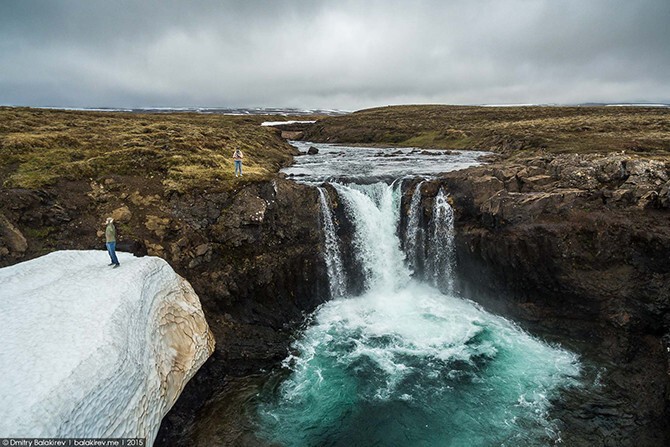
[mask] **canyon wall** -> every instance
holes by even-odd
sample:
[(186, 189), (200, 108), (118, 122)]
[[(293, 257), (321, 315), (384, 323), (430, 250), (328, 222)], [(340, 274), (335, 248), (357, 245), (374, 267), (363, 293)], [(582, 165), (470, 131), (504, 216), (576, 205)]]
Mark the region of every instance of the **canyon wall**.
[[(586, 359), (605, 367), (594, 380), (603, 382), (604, 391), (590, 400), (575, 400), (564, 414), (564, 441), (574, 445), (667, 445), (669, 433), (666, 424), (670, 414), (670, 334), (670, 171), (663, 162), (622, 155), (558, 155), (503, 162), (446, 174), (438, 180), (426, 182), (421, 186), (422, 204), (420, 220), (424, 227), (430, 221), (435, 196), (441, 187), (448, 192), (456, 213), (456, 249), (457, 289), (461, 295), (480, 302), (488, 309), (515, 319), (524, 327), (550, 341), (557, 341), (582, 353)], [(413, 183), (406, 188), (403, 222), (405, 226)]]

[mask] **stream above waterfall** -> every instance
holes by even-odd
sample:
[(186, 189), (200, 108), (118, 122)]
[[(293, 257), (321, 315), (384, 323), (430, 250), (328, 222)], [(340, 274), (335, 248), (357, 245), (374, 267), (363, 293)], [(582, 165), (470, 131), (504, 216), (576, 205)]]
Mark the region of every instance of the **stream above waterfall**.
[[(561, 391), (580, 386), (581, 364), (577, 354), (534, 338), (504, 318), (489, 313), (468, 299), (452, 294), (454, 218), (447, 191), (439, 190), (428, 230), (418, 233), (412, 215), (404, 235), (399, 230), (404, 178), (425, 177), (478, 164), (483, 152), (457, 151), (431, 155), (409, 148), (369, 149), (319, 144), (295, 143), (302, 152), (315, 145), (320, 153), (296, 158), (296, 163), (283, 171), (301, 182), (319, 185), (322, 226), (331, 300), (317, 309), (295, 341), (281, 368), (270, 375), (253, 399), (255, 436), (275, 446), (434, 446), (545, 445), (560, 441), (560, 425), (549, 416), (552, 403), (561, 398)], [(352, 227), (351, 251), (365, 281), (362, 295), (347, 290), (342, 242), (336, 235), (340, 223), (329, 208), (334, 193)], [(419, 212), (420, 183), (411, 194), (410, 214)], [(421, 277), (414, 274), (413, 266), (419, 260), (427, 269)]]
[[(462, 169), (480, 164), (480, 159), (490, 154), (489, 152), (466, 150), (426, 150), (415, 148), (383, 147), (378, 148), (362, 147), (354, 147), (339, 145), (295, 141), (291, 143), (304, 155), (295, 158), (295, 163), (281, 171), (290, 178), (301, 183), (316, 184), (327, 182), (347, 182), (361, 184), (367, 184), (382, 181), (389, 183), (397, 179), (408, 177), (431, 177), (445, 172)], [(316, 147), (318, 154), (306, 155), (309, 147)]]

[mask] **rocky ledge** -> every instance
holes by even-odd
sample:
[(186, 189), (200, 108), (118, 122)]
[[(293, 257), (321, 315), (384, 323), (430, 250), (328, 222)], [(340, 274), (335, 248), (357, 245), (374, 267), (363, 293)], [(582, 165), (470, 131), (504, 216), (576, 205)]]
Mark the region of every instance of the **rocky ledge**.
[[(481, 303), (491, 310), (511, 317), (533, 332), (549, 340), (558, 341), (583, 353), (588, 364), (598, 365), (593, 372), (585, 371), (601, 389), (589, 397), (574, 398), (560, 415), (564, 423), (563, 440), (569, 445), (668, 445), (670, 434), (667, 424), (670, 413), (670, 166), (667, 161), (617, 155), (555, 155), (505, 161), (444, 175), (441, 179), (424, 183), (421, 188), (424, 226), (431, 219), (433, 199), (441, 187), (449, 193), (456, 213), (456, 254), (460, 293)], [(408, 207), (412, 187), (408, 187), (403, 206)]]

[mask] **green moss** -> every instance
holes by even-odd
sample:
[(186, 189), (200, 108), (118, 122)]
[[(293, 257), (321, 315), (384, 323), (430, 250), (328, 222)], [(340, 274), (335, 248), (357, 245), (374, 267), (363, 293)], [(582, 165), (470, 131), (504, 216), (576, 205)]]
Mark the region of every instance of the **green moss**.
[(31, 227), (23, 228), (23, 235), (29, 239), (45, 239), (51, 234), (56, 231), (56, 228), (52, 226), (44, 226), (46, 227), (33, 228)]

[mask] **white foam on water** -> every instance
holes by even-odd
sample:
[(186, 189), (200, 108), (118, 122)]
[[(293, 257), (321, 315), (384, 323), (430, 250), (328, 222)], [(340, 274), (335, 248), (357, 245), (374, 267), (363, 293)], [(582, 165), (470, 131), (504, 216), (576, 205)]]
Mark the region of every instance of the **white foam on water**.
[[(545, 416), (560, 387), (572, 385), (580, 370), (579, 361), (575, 354), (536, 340), (507, 320), (488, 313), (469, 301), (445, 295), (429, 285), (412, 281), (405, 287), (396, 291), (373, 289), (361, 296), (334, 300), (322, 306), (316, 314), (313, 323), (293, 346), (298, 354), (286, 361), (293, 373), (281, 386), (279, 402), (263, 409), (269, 414), (274, 414), (282, 424), (273, 428), (273, 439), (287, 445), (311, 445), (318, 441), (342, 437), (342, 426), (352, 425), (362, 432), (370, 428), (365, 425), (384, 424), (383, 420), (357, 416), (352, 408), (390, 408), (388, 417), (401, 418), (404, 411), (409, 423), (429, 408), (430, 439), (438, 440), (445, 430), (462, 443), (472, 442), (472, 430), (479, 428), (486, 432), (478, 434), (493, 443), (501, 439), (529, 440), (534, 438), (550, 439), (557, 429)], [(409, 402), (424, 409), (397, 407), (399, 402)], [(462, 422), (461, 419), (484, 418), (485, 422)]]
[(260, 406), (261, 435), (274, 442), (289, 446), (317, 445), (395, 445), (402, 440), (401, 445), (545, 445), (560, 439), (560, 432), (548, 415), (552, 400), (558, 397), (563, 388), (575, 385), (580, 373), (579, 359), (575, 354), (535, 339), (504, 318), (490, 314), (477, 305), (452, 295), (454, 216), (445, 191), (438, 191), (435, 201), (428, 239), (432, 280), (438, 287), (412, 279), (397, 233), (400, 215), (400, 180), (390, 184), (332, 184), (354, 226), (353, 253), (362, 266), (366, 290), (363, 295), (338, 298), (323, 305), (314, 313), (312, 322), (293, 346), (293, 352), (283, 364), (291, 372), (270, 400)]

